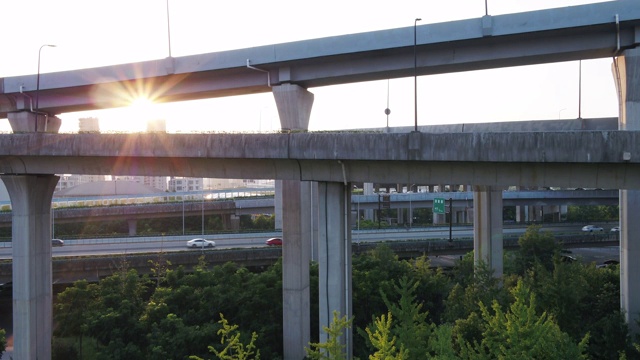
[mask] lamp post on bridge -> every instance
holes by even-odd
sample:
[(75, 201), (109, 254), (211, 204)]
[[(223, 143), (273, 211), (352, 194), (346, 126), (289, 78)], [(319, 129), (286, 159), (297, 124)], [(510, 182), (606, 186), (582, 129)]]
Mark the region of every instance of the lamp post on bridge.
[(414, 22), (414, 131), (417, 132), (418, 130), (418, 126), (417, 93), (417, 22), (423, 20), (420, 18), (416, 18)]
[(56, 45), (50, 44), (44, 44), (39, 48), (38, 55), (38, 67), (37, 71), (36, 90), (35, 111), (36, 118), (35, 129), (37, 133), (37, 125), (39, 106), (39, 98), (40, 76), (40, 68), (41, 52), (42, 48), (47, 47), (56, 47)]

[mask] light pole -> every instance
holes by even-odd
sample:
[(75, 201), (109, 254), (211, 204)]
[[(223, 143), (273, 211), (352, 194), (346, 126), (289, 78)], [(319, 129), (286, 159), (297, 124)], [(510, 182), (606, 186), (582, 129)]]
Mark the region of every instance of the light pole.
[(578, 119), (582, 119), (581, 114), (581, 97), (582, 99), (581, 93), (582, 95), (581, 76), (582, 73), (581, 68), (582, 70), (581, 60), (579, 60), (579, 89), (578, 108)]
[(182, 195), (182, 235), (185, 235), (185, 208), (184, 199), (184, 195)]
[(385, 112), (386, 116), (386, 131), (388, 134), (389, 130), (389, 116), (391, 112), (390, 108), (389, 107), (389, 80), (388, 78), (387, 87), (387, 106), (384, 112)]
[(202, 229), (202, 235), (204, 235), (204, 193), (202, 193), (201, 211), (202, 211), (201, 217)]
[(38, 57), (37, 81), (36, 88), (35, 112), (36, 116), (36, 118), (35, 129), (37, 133), (37, 124), (39, 105), (39, 98), (40, 76), (40, 66), (41, 52), (42, 48), (47, 47), (56, 47), (56, 45), (50, 44), (44, 44), (39, 48)]
[(417, 22), (423, 20), (420, 18), (416, 18), (414, 22), (414, 131), (417, 132), (418, 130), (418, 120), (417, 99)]

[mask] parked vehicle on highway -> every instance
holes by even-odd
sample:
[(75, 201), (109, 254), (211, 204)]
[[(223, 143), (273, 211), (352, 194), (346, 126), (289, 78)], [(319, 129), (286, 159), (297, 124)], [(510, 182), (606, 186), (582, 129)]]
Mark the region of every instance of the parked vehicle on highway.
[(203, 248), (208, 247), (206, 248), (211, 248), (215, 247), (215, 242), (211, 240), (207, 240), (202, 238), (196, 238), (191, 240), (187, 241), (187, 247), (190, 248)]
[(617, 226), (612, 228), (611, 227), (610, 232), (616, 233), (619, 233), (620, 231), (620, 226)]
[(266, 241), (266, 245), (271, 246), (282, 246), (282, 239), (280, 238), (271, 238), (267, 240)]
[(600, 227), (593, 225), (587, 225), (582, 228), (583, 233), (584, 232), (602, 232), (605, 230), (601, 227)]
[(62, 246), (64, 245), (64, 241), (60, 239), (52, 239), (51, 243), (53, 247), (57, 247)]

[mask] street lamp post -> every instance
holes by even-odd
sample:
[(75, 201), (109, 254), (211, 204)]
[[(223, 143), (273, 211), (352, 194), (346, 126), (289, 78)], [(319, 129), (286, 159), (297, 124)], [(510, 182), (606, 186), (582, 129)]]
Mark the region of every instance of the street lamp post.
[(35, 109), (36, 119), (35, 129), (37, 132), (37, 124), (39, 105), (39, 98), (40, 76), (40, 66), (41, 52), (42, 48), (47, 47), (56, 47), (56, 45), (50, 44), (44, 44), (39, 48), (38, 57), (38, 62), (36, 91)]
[(203, 192), (202, 197), (201, 207), (202, 211), (201, 217), (202, 229), (202, 235), (204, 235), (204, 194)]
[(418, 120), (417, 99), (417, 22), (423, 20), (420, 18), (416, 18), (414, 22), (414, 131), (418, 132)]
[(184, 199), (184, 195), (182, 195), (182, 235), (185, 235), (185, 208)]

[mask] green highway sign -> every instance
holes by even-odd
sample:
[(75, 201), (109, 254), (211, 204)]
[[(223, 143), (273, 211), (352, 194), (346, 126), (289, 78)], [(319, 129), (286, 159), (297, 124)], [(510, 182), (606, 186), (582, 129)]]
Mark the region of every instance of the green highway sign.
[(445, 199), (443, 198), (435, 198), (433, 201), (433, 213), (444, 214), (445, 212)]

